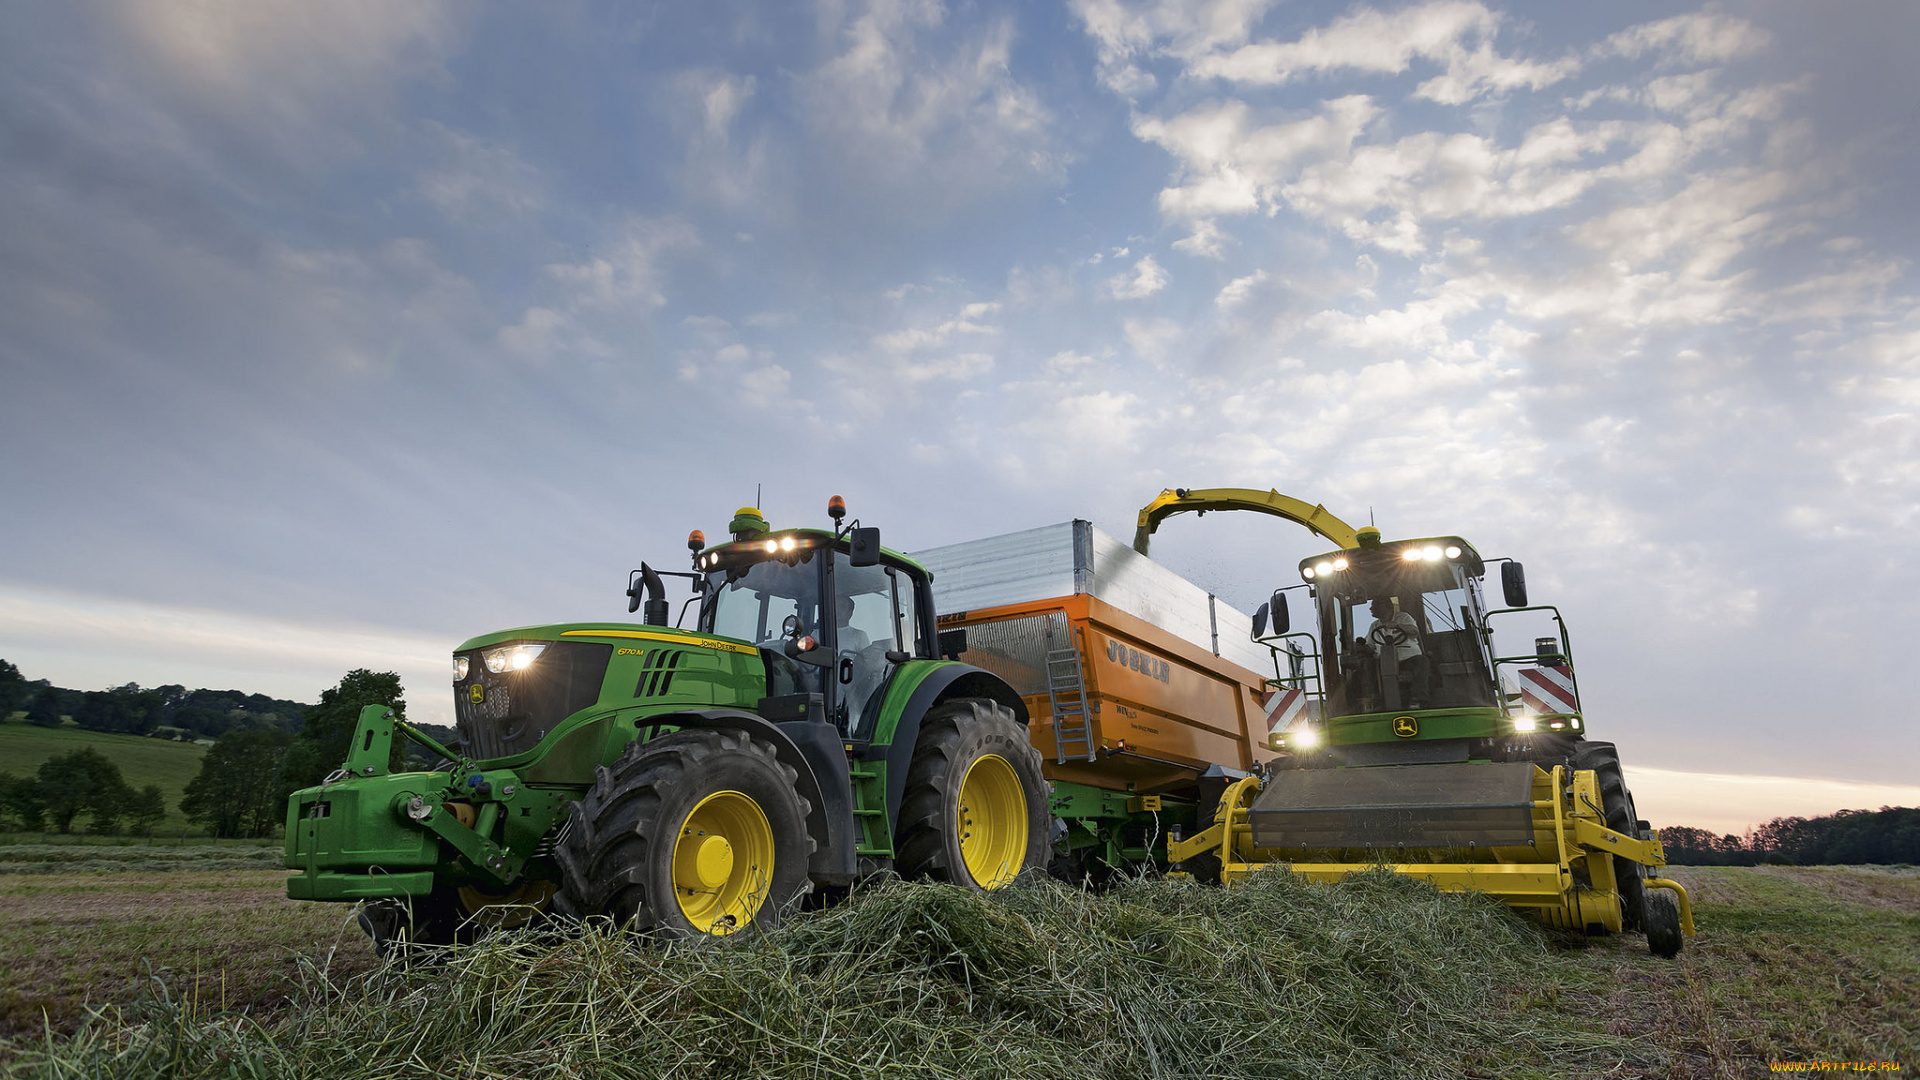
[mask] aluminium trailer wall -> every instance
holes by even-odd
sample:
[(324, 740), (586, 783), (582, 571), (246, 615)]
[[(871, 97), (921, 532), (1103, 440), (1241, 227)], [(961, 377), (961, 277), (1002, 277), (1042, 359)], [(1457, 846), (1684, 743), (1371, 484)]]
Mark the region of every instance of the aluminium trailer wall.
[(1032, 718), (1031, 737), (1045, 759), (1048, 778), (1143, 793), (1175, 792), (1188, 787), (1212, 764), (1245, 771), (1269, 757), (1263, 690), (1274, 669), (1269, 649), (1251, 641), (1251, 619), (1083, 520), (913, 553), (931, 572), (941, 631), (966, 630), (966, 648), (958, 657), (1001, 675), (1023, 696)]

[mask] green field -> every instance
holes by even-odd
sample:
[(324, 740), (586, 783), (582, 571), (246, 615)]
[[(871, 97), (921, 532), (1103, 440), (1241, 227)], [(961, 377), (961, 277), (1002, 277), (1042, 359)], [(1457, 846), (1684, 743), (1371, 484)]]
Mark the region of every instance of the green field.
[[(1894, 1061), (1920, 1068), (1920, 871), (1913, 868), (1674, 868), (1695, 896), (1701, 932), (1674, 963), (1650, 958), (1638, 936), (1591, 939), (1543, 931), (1480, 897), (1440, 894), (1413, 880), (1374, 875), (1329, 887), (1278, 874), (1232, 891), (1150, 880), (1093, 896), (1047, 881), (987, 896), (934, 885), (890, 885), (752, 940), (666, 947), (618, 937), (505, 935), (423, 968), (381, 967), (344, 906), (287, 902), (274, 870), (205, 870), (233, 849), (180, 850), (170, 871), (129, 873), (155, 856), (133, 845), (57, 873), (1, 874), (0, 968), (19, 975), (0, 991), (0, 1072), (10, 1076), (805, 1076), (1260, 1077), (1758, 1077), (1772, 1061)], [(117, 1006), (83, 1022), (87, 1006)]]
[(165, 836), (198, 831), (179, 811), (178, 805), (187, 784), (198, 774), (206, 746), (128, 735), (87, 731), (71, 725), (56, 729), (41, 728), (17, 720), (0, 723), (0, 770), (17, 776), (30, 775), (47, 759), (89, 746), (115, 762), (127, 783), (136, 790), (148, 784), (158, 784), (166, 794), (168, 816), (156, 830), (156, 835)]

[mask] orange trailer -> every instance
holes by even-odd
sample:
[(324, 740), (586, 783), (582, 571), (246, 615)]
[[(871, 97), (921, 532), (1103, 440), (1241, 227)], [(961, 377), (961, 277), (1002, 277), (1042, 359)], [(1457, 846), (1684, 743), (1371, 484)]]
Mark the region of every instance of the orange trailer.
[(1211, 766), (1242, 775), (1274, 755), (1267, 749), (1268, 717), (1263, 706), (1273, 665), (1271, 650), (1252, 641), (1250, 618), (1083, 520), (914, 553), (932, 572), (943, 652), (1002, 676), (1022, 695), (1031, 717), (1030, 738), (1043, 755), (1048, 779), (1137, 794), (1189, 793)]

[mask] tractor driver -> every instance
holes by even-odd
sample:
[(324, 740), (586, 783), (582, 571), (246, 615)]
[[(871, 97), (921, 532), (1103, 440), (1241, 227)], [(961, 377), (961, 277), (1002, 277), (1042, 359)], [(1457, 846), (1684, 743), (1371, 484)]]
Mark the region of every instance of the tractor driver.
[(852, 596), (843, 593), (836, 598), (836, 621), (837, 651), (843, 655), (856, 656), (871, 644), (869, 636), (863, 631), (851, 625), (855, 604)]
[(1398, 674), (1411, 688), (1409, 708), (1423, 708), (1427, 687), (1427, 660), (1421, 647), (1418, 626), (1410, 611), (1396, 611), (1388, 597), (1377, 597), (1371, 601), (1371, 612), (1376, 622), (1367, 634), (1367, 640), (1378, 650), (1395, 649)]

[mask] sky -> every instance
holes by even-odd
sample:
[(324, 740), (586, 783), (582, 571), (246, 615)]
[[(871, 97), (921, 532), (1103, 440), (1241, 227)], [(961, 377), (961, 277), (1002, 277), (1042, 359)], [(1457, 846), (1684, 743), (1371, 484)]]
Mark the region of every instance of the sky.
[[(714, 537), (755, 493), (776, 525), (821, 524), (831, 494), (910, 551), (1079, 517), (1129, 537), (1136, 511), (1165, 487), (1273, 487), (1396, 537), (1453, 534), (1525, 564), (1533, 598), (1566, 616), (1592, 735), (1617, 742), (1645, 817), (1730, 830), (1780, 814), (1920, 803), (1912, 645), (1920, 636), (1920, 284), (1918, 7), (1910, 3), (1314, 4), (1258, 0), (842, 1), (707, 4), (28, 0), (0, 11), (0, 657), (64, 686), (182, 683), (312, 700), (351, 667), (401, 671), (417, 719), (450, 717), (446, 654), (466, 637), (517, 625), (625, 617), (625, 575), (642, 560), (679, 569), (690, 528)], [(1153, 556), (1246, 611), (1326, 545), (1271, 517), (1223, 514), (1164, 523)]]

